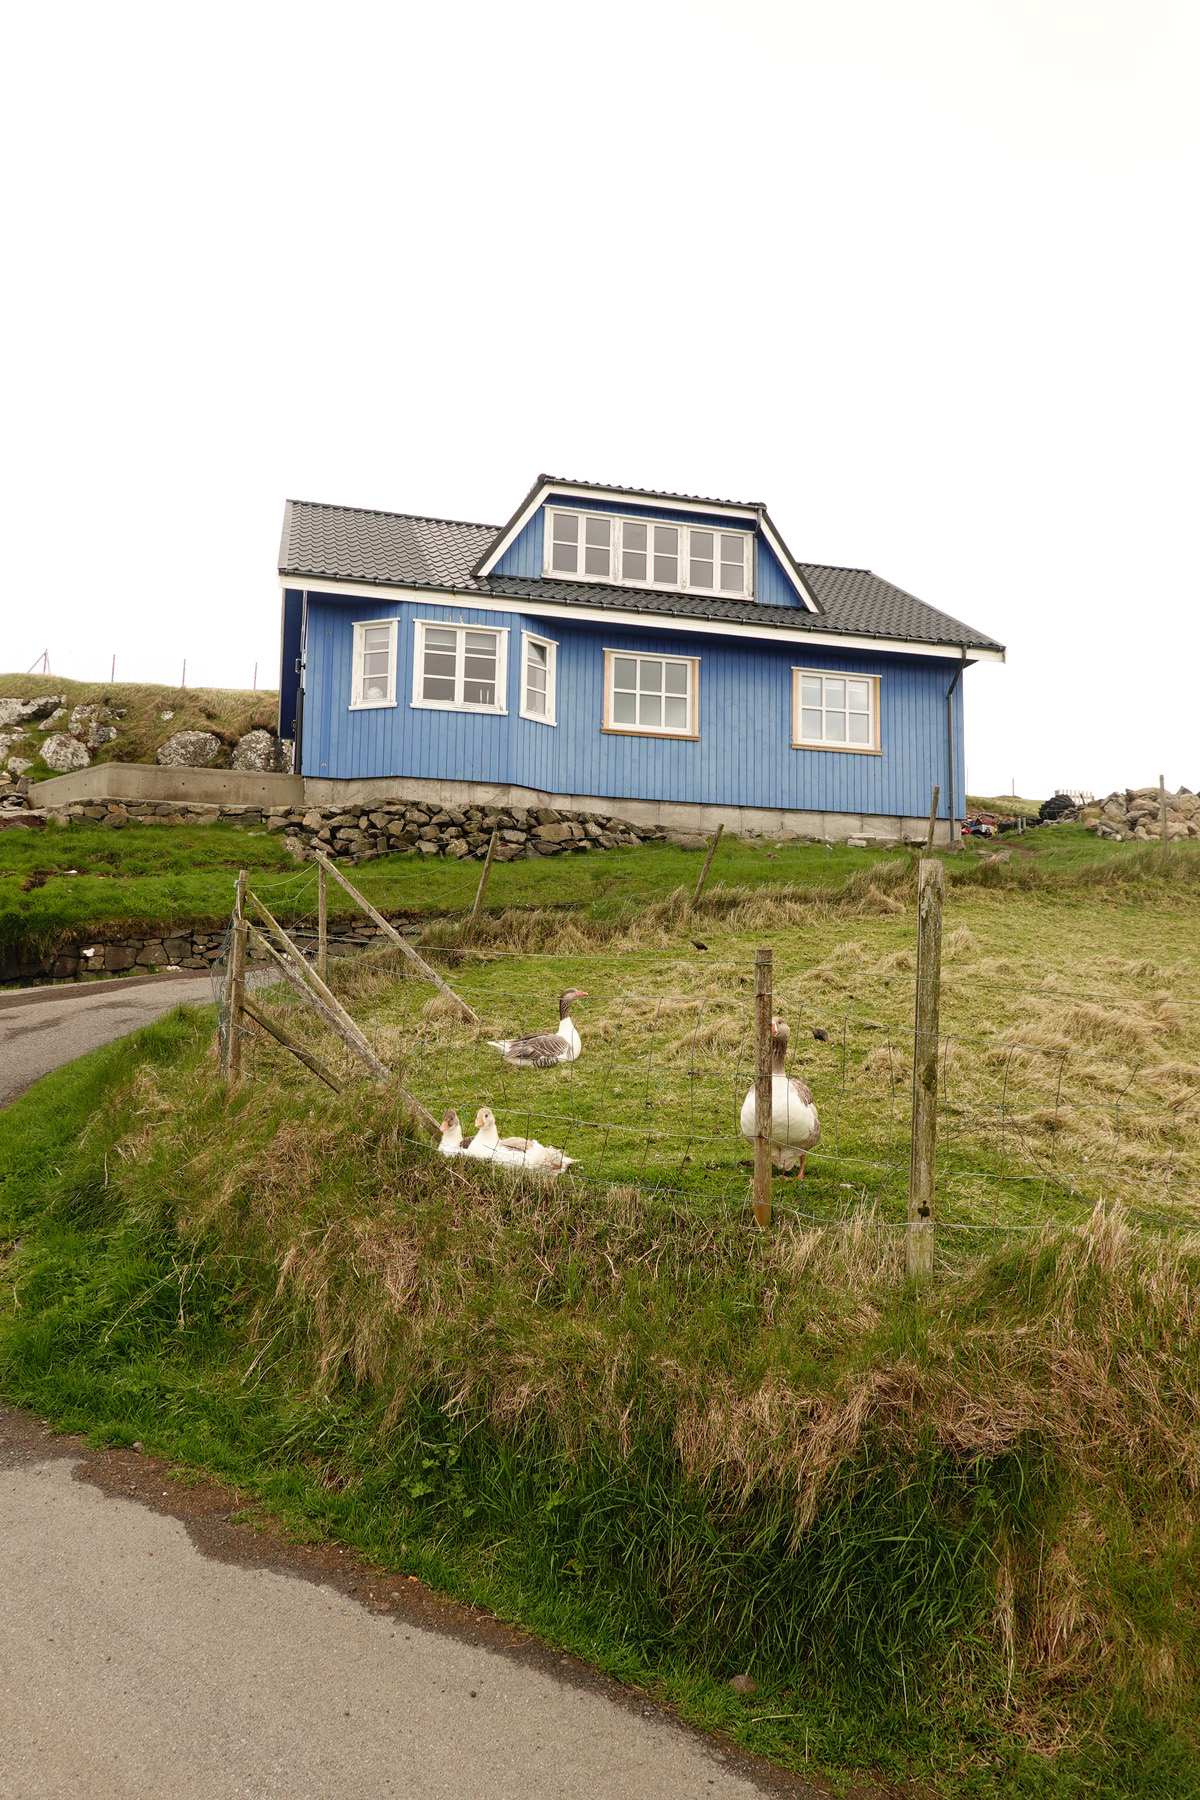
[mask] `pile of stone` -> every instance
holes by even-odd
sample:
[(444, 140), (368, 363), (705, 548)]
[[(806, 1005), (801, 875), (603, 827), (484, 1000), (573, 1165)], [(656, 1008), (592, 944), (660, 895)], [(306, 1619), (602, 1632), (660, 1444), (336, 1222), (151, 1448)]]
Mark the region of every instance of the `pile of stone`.
[(299, 859), (312, 859), (317, 848), (333, 858), (362, 862), (391, 852), (427, 857), (484, 858), (493, 830), (499, 833), (495, 861), (529, 859), (632, 845), (657, 839), (691, 843), (658, 827), (634, 827), (610, 815), (554, 809), (488, 806), (440, 807), (432, 803), (396, 800), (365, 808), (313, 808), (268, 815), (268, 830), (286, 832), (285, 841)]
[[(1092, 806), (1084, 807), (1078, 815), (1097, 836), (1112, 841), (1161, 841), (1162, 833), (1159, 787), (1148, 787), (1140, 789), (1117, 790)], [(1167, 835), (1169, 842), (1200, 837), (1200, 798), (1185, 786), (1175, 792), (1166, 794)]]
[[(223, 742), (214, 732), (192, 729), (175, 732), (157, 749), (156, 756), (159, 766), (199, 768), (213, 767), (222, 758)], [(260, 772), (287, 772), (290, 764), (290, 753), (273, 731), (259, 726), (239, 737), (228, 761), (233, 769)]]

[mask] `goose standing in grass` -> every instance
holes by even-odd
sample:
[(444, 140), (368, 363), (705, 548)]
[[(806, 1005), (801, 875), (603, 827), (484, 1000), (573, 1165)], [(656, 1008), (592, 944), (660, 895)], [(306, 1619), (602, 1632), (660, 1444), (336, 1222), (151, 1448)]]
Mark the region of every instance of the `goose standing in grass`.
[[(798, 1164), (797, 1179), (803, 1179), (806, 1155), (820, 1142), (820, 1125), (813, 1095), (804, 1083), (786, 1075), (785, 1062), (789, 1039), (789, 1029), (784, 1019), (772, 1018), (772, 1052), (771, 1159), (786, 1175)], [(752, 1141), (755, 1137), (755, 1092), (753, 1086), (744, 1100), (740, 1117), (741, 1134)]]
[(574, 1002), (587, 998), (587, 992), (569, 987), (561, 993), (559, 1003), (560, 1031), (528, 1034), (522, 1037), (502, 1040), (488, 1040), (489, 1046), (497, 1049), (506, 1063), (518, 1068), (548, 1068), (573, 1062), (581, 1054), (581, 1041), (569, 1013)]
[(527, 1169), (541, 1174), (556, 1176), (577, 1160), (554, 1147), (543, 1145), (535, 1139), (519, 1137), (500, 1138), (494, 1115), (490, 1108), (483, 1107), (476, 1114), (476, 1133), (463, 1154), (495, 1163), (502, 1167)]

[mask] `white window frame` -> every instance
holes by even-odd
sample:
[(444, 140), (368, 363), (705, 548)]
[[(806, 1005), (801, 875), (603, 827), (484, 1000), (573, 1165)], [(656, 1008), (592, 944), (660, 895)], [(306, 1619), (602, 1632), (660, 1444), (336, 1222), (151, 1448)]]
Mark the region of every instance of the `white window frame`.
[[(792, 748), (854, 754), (881, 755), (881, 677), (853, 671), (793, 667), (792, 706)], [(867, 681), (870, 691), (871, 741), (866, 745), (822, 739), (806, 739), (801, 735), (802, 695), (802, 680), (804, 676), (819, 677), (823, 680)]]
[[(592, 512), (586, 509), (549, 504), (544, 507), (544, 531), (543, 578), (638, 588), (731, 600), (749, 600), (754, 598), (755, 563), (752, 531), (678, 519), (662, 519), (612, 513)], [(602, 519), (610, 525), (610, 575), (603, 576), (577, 571), (564, 571), (553, 568), (554, 519), (557, 514), (568, 515), (579, 520), (580, 539), (579, 548), (582, 563), (587, 519)], [(678, 566), (681, 578), (672, 584), (653, 579), (653, 527), (667, 525), (678, 532)], [(690, 534), (693, 529), (714, 536), (714, 586), (693, 586), (683, 576), (690, 571)], [(627, 523), (648, 528), (647, 577), (629, 577), (624, 571), (623, 532)], [(720, 537), (738, 537), (743, 543), (743, 584), (740, 591), (720, 588)]]
[[(614, 734), (662, 737), (679, 741), (699, 741), (699, 657), (664, 653), (605, 648), (602, 732)], [(617, 723), (613, 721), (614, 662), (616, 658), (629, 658), (639, 662), (654, 661), (684, 664), (689, 666), (689, 726), (685, 731), (665, 726), (649, 727), (638, 724)]]
[[(398, 618), (355, 621), (353, 626), (352, 682), (349, 710), (373, 710), (385, 707), (395, 707), (397, 699)], [(390, 628), (388, 695), (387, 699), (361, 699), (366, 629)]]
[[(420, 709), (475, 713), (489, 715), (507, 714), (507, 653), (509, 628), (498, 626), (441, 619), (416, 619), (414, 623), (414, 656), (411, 707)], [(456, 654), (456, 695), (462, 695), (465, 659), (463, 647), (463, 635), (469, 631), (487, 632), (497, 638), (496, 703), (491, 705), (465, 702), (457, 697), (454, 701), (425, 699), (422, 694), (424, 669), (425, 633), (427, 629), (456, 632), (460, 638)]]
[[(540, 724), (557, 726), (556, 698), (557, 680), (557, 642), (539, 634), (522, 631), (519, 703), (519, 716)], [(546, 674), (547, 680), (546, 691), (547, 709), (544, 715), (527, 709), (527, 688), (526, 675), (529, 644), (537, 644), (547, 650)]]

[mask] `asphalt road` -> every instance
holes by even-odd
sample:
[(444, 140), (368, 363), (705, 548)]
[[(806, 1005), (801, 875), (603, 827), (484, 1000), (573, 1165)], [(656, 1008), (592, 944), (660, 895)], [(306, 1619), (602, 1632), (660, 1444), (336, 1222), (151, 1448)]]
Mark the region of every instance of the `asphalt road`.
[[(503, 1643), (505, 1630), (463, 1610), (423, 1624), (401, 1577), (376, 1575), (378, 1598), (365, 1603), (345, 1592), (355, 1579), (335, 1547), (320, 1546), (312, 1573), (288, 1573), (267, 1534), (234, 1524), (157, 1464), (130, 1451), (91, 1453), (77, 1439), (65, 1447), (25, 1416), (0, 1407), (0, 1797), (4, 1800), (283, 1800), (380, 1796), (393, 1800), (750, 1800), (765, 1794), (814, 1794), (812, 1789), (754, 1766), (544, 1647)], [(207, 1530), (225, 1533), (207, 1554), (196, 1542)]]
[(214, 997), (208, 973), (182, 973), (53, 987), (0, 994), (0, 1107), (8, 1104), (34, 1082), (53, 1069), (150, 1022), (182, 1001), (206, 1004)]

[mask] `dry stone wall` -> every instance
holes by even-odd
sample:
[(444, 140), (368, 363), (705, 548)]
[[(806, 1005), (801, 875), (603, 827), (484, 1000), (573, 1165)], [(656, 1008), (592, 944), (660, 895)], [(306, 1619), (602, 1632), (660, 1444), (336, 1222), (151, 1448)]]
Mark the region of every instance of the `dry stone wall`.
[[(1110, 841), (1161, 841), (1162, 833), (1159, 788), (1116, 790), (1094, 806), (1086, 806), (1079, 815), (1091, 831)], [(1200, 837), (1200, 798), (1184, 786), (1176, 792), (1166, 794), (1168, 842)]]

